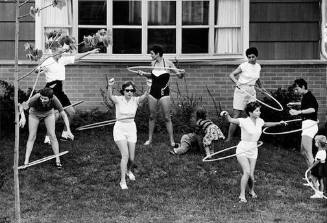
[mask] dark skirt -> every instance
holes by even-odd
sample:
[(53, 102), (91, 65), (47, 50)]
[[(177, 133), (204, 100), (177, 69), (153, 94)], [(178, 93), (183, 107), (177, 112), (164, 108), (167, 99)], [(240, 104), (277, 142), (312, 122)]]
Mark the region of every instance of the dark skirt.
[(312, 167), (311, 174), (314, 176), (318, 178), (320, 178), (327, 177), (327, 162), (323, 163), (321, 163), (317, 164), (313, 169)]

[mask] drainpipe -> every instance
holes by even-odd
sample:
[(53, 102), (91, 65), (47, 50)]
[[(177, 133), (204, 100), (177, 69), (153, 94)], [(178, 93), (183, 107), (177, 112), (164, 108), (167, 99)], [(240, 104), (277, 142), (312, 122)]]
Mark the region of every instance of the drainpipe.
[(327, 54), (325, 45), (327, 42), (327, 33), (326, 14), (326, 1), (324, 0), (322, 0), (320, 4), (321, 4), (321, 54), (322, 58), (321, 59), (327, 60)]

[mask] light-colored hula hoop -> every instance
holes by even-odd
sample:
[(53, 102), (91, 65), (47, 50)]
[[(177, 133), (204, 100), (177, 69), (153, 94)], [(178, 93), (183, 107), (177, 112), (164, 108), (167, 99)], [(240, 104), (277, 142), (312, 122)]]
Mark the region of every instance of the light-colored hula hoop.
[[(250, 148), (245, 151), (243, 151), (243, 152), (222, 157), (214, 159), (209, 159), (216, 155), (229, 150), (233, 149), (237, 147), (237, 145), (235, 146), (229, 147), (225, 149), (218, 151), (214, 153), (209, 156), (204, 157), (202, 161), (205, 162), (210, 162), (222, 160), (239, 155), (239, 154), (243, 154), (243, 153), (247, 152), (252, 149), (255, 148), (255, 147)], [(256, 147), (261, 147), (259, 146), (263, 145), (263, 142), (262, 141), (258, 141), (258, 145)]]
[[(283, 106), (276, 100), (278, 99), (276, 99), (265, 90), (262, 90), (261, 88), (254, 86), (254, 87), (263, 93), (271, 99), (278, 104), (279, 108), (276, 108), (269, 105), (260, 100), (256, 97), (255, 96), (255, 100), (259, 102), (261, 104), (273, 110), (278, 111), (283, 111)], [(237, 86), (236, 86), (237, 88), (249, 96), (253, 98), (254, 96), (249, 93), (246, 91), (242, 89)]]
[(42, 163), (44, 162), (60, 156), (64, 155), (68, 153), (68, 151), (63, 151), (65, 152), (62, 152), (56, 155), (53, 155), (39, 159), (22, 166), (19, 166), (18, 169), (24, 169), (31, 166)]
[[(306, 170), (305, 173), (305, 178), (307, 182), (310, 186), (315, 192), (321, 193), (322, 192), (318, 190), (313, 186), (312, 181), (311, 183), (308, 177), (308, 174), (310, 170), (318, 164), (318, 163), (314, 165), (313, 165)], [(327, 198), (324, 194), (323, 197), (323, 198), (327, 199)]]
[(99, 122), (86, 125), (76, 128), (76, 130), (80, 131), (83, 130), (90, 129), (94, 128), (101, 127), (112, 124), (115, 124), (116, 121), (131, 119), (134, 119), (134, 117), (126, 117), (128, 118), (115, 119)]
[[(319, 119), (317, 122), (307, 127), (302, 129), (302, 127), (299, 129), (292, 130), (283, 132), (276, 132), (274, 133), (266, 132), (267, 129), (272, 127), (274, 126), (264, 128), (263, 131), (264, 134), (271, 135), (277, 135), (288, 134), (297, 132), (302, 131), (306, 129), (308, 129), (319, 123)], [(286, 123), (298, 121), (302, 121), (302, 119), (295, 119), (291, 120), (285, 121)]]
[[(139, 70), (146, 69), (151, 69), (166, 70), (170, 70), (181, 71), (182, 69), (170, 67), (160, 67), (144, 66), (133, 66), (131, 67), (127, 67), (127, 70), (134, 73), (138, 73)], [(150, 74), (152, 73), (146, 72), (144, 73), (148, 74)]]

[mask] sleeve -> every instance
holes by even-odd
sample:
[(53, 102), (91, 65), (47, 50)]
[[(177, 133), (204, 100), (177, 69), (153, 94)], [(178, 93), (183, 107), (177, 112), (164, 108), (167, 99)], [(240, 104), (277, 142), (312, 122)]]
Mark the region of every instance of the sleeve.
[(75, 62), (75, 56), (65, 56), (63, 55), (61, 59), (63, 60), (60, 62), (64, 65), (70, 64), (74, 64)]
[(54, 95), (53, 98), (54, 108), (58, 110), (60, 112), (62, 112), (64, 110), (62, 105), (57, 97)]
[(245, 69), (246, 64), (244, 62), (240, 64), (239, 67), (241, 69), (242, 73)]
[(28, 102), (28, 106), (30, 107), (34, 107), (36, 104), (36, 103), (40, 96), (40, 93), (35, 94), (33, 97), (32, 96)]
[(262, 128), (263, 127), (265, 123), (263, 119), (260, 118), (258, 119), (260, 127)]
[(240, 128), (245, 128), (245, 119), (243, 118), (238, 118), (240, 125), (239, 123)]
[(40, 70), (44, 67), (45, 67), (49, 66), (52, 62), (51, 61), (51, 57), (48, 58), (44, 61), (35, 69)]
[(139, 104), (140, 96), (136, 96), (138, 97), (134, 97), (135, 102), (138, 106)]

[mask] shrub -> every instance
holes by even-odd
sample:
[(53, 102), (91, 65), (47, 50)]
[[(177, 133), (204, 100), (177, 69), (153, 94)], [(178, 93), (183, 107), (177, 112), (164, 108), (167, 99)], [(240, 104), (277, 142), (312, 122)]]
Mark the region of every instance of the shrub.
[[(14, 105), (14, 86), (5, 81), (1, 80), (0, 81), (0, 93), (1, 91), (0, 98), (0, 137), (3, 136), (7, 136), (13, 133), (14, 133), (15, 112)], [(28, 98), (28, 94), (23, 91), (19, 89), (18, 92), (18, 99), (19, 103), (20, 103), (27, 100)]]
[[(289, 114), (289, 109), (286, 105), (290, 102), (299, 101), (299, 96), (295, 95), (291, 86), (287, 90), (279, 88), (275, 91), (271, 91), (270, 94), (284, 107), (283, 111), (279, 112), (267, 107), (263, 105), (261, 108), (261, 113), (262, 111), (261, 117), (267, 122), (274, 122), (282, 120), (290, 120), (299, 118), (301, 117), (294, 117)], [(300, 149), (301, 133), (300, 131), (295, 133), (290, 134), (276, 135), (269, 135), (263, 134), (262, 136), (265, 141), (275, 144), (280, 145), (286, 148), (295, 148)], [(299, 120), (298, 122), (290, 123), (289, 126), (283, 127), (285, 126), (273, 127), (270, 132), (281, 132), (293, 130), (301, 128), (301, 123)], [(272, 99), (266, 96), (261, 100), (267, 104), (277, 108), (277, 104)]]

